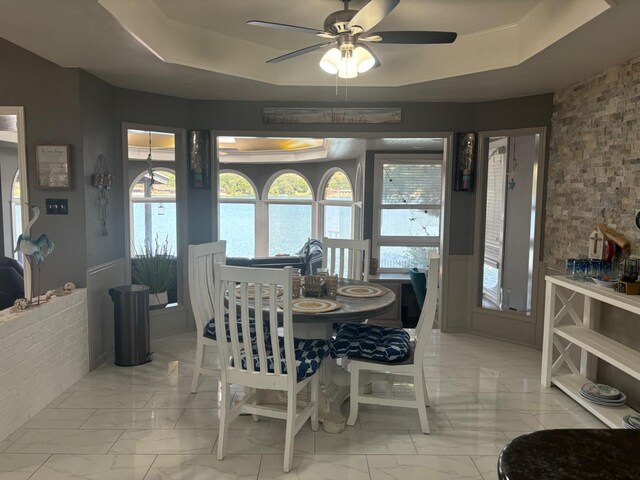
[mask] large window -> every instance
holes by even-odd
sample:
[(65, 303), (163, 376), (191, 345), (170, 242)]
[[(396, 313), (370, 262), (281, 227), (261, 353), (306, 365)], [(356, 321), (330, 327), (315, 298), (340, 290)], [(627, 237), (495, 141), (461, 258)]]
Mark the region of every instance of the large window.
[(378, 155), (375, 162), (374, 237), (374, 253), (379, 257), (381, 270), (392, 271), (404, 271), (413, 267), (426, 268), (429, 252), (439, 250), (442, 194), (442, 155), (420, 155), (404, 156)]
[(323, 237), (348, 239), (353, 238), (352, 232), (353, 202), (353, 190), (350, 182), (346, 174), (341, 170), (333, 170), (328, 172), (328, 178), (324, 185), (321, 203), (322, 209), (323, 231)]
[(220, 231), (219, 236), (221, 240), (227, 240), (227, 256), (253, 257), (256, 253), (255, 223), (256, 203), (256, 190), (249, 180), (244, 176), (236, 172), (224, 171), (219, 174), (219, 184), (220, 214), (219, 223)]
[(268, 186), (267, 200), (268, 206), (268, 255), (274, 255), (282, 253), (290, 254), (299, 250), (309, 238), (313, 237), (312, 227), (313, 223), (313, 194), (309, 183), (300, 174), (292, 172), (286, 172), (277, 175)]
[(176, 179), (174, 171), (167, 169), (153, 168), (153, 182), (149, 172), (145, 172), (137, 177), (130, 190), (131, 208), (131, 232), (132, 254), (141, 253), (147, 244), (155, 248), (156, 241), (161, 244), (167, 241), (171, 251), (175, 254), (177, 243), (176, 218)]

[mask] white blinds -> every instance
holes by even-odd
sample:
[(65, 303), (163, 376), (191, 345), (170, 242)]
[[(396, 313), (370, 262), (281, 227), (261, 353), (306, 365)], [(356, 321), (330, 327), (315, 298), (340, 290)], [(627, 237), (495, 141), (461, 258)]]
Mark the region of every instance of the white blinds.
[(381, 205), (416, 204), (441, 205), (441, 165), (437, 164), (383, 163)]
[[(505, 206), (505, 196), (506, 176), (505, 167), (506, 157), (505, 153), (497, 153), (502, 150), (490, 148), (489, 153), (489, 157), (487, 179), (487, 193), (485, 223), (485, 242), (486, 246), (493, 246), (499, 249), (502, 243)], [(485, 256), (489, 256), (490, 249), (486, 248)]]

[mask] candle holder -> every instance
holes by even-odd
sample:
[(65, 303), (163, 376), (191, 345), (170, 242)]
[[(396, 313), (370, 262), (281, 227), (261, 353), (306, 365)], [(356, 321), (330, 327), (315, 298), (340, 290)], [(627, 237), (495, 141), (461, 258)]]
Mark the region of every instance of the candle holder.
[(337, 297), (338, 281), (338, 274), (329, 275), (326, 279), (325, 287), (326, 289), (326, 293), (329, 298), (334, 299)]
[(292, 271), (292, 298), (296, 299), (300, 297), (301, 292), (302, 282), (301, 270), (295, 267)]
[(322, 297), (325, 285), (325, 276), (321, 275), (308, 275), (303, 277), (303, 292), (305, 297), (315, 297), (319, 298)]

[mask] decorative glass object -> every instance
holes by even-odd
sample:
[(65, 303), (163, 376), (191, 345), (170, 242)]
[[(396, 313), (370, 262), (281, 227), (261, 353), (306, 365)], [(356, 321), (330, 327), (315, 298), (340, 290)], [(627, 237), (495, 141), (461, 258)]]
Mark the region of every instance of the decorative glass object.
[(334, 274), (326, 277), (326, 293), (329, 298), (335, 299), (337, 295), (338, 283), (338, 275)]
[(565, 260), (565, 275), (569, 278), (574, 279), (575, 275), (576, 263), (578, 260), (574, 258), (570, 258)]
[(379, 263), (379, 259), (374, 257), (373, 256), (370, 260), (369, 274), (371, 275), (375, 275), (378, 273)]
[(315, 297), (319, 298), (322, 296), (325, 284), (325, 276), (318, 274), (314, 275), (310, 275), (304, 276), (303, 281), (303, 292), (305, 297)]
[(301, 270), (298, 268), (292, 268), (292, 298), (298, 298), (300, 297), (302, 282)]

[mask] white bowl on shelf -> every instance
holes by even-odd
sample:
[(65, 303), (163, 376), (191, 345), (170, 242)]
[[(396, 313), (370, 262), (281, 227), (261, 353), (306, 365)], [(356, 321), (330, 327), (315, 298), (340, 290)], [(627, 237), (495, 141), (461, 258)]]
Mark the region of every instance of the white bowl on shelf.
[(617, 281), (613, 281), (601, 280), (595, 277), (590, 277), (592, 281), (598, 285), (599, 286), (607, 288), (613, 288), (617, 283)]

